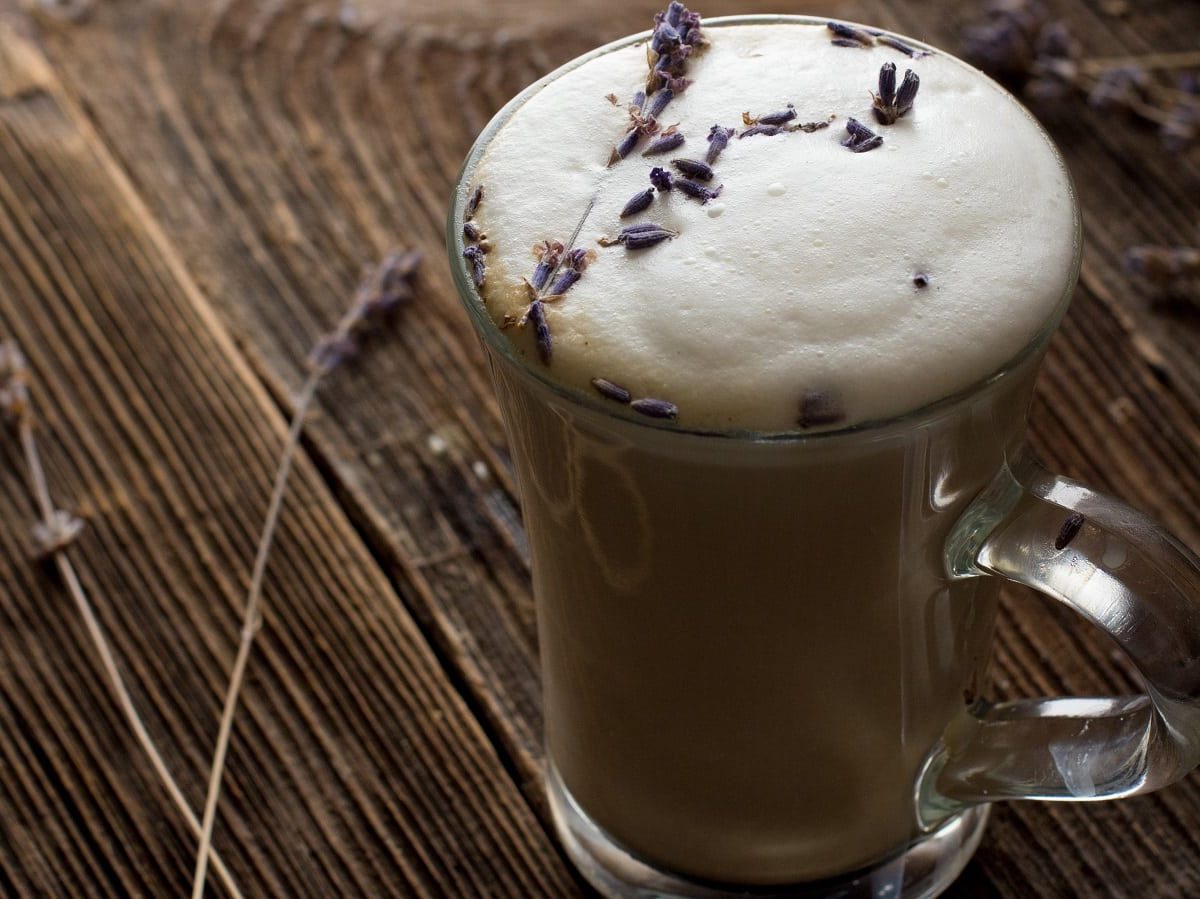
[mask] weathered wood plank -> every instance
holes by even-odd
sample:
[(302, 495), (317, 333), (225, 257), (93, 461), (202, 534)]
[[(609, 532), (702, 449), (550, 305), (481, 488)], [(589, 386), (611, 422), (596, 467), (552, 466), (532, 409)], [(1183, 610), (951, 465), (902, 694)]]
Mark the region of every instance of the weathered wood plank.
[[(30, 357), (47, 471), (56, 497), (83, 510), (90, 526), (73, 553), (145, 717), (184, 789), (199, 806), (224, 687), (236, 644), (247, 577), (285, 422), (123, 174), (62, 92), (34, 46), (0, 22), (0, 332), (18, 339)], [(247, 895), (566, 895), (575, 889), (569, 873), (424, 637), (310, 463), (300, 459), (267, 579), (266, 615), (236, 726), (216, 842)], [(86, 636), (55, 578), (28, 560), (27, 525), (34, 515), (15, 441), (0, 438), (0, 733), (0, 891), (7, 895), (170, 895), (185, 892), (195, 843), (152, 780), (101, 675)], [(396, 351), (398, 339), (380, 338), (380, 354)]]
[[(540, 736), (533, 618), (507, 455), (483, 365), (438, 259), (445, 199), (463, 153), (491, 112), (537, 74), (605, 39), (643, 28), (660, 3), (581, 2), (565, 18), (549, 0), (504, 0), (495, 4), (363, 2), (353, 14), (334, 2), (229, 0), (187, 7), (127, 1), (97, 5), (81, 23), (44, 22), (48, 52), (268, 389), (285, 409), (311, 339), (333, 318), (361, 263), (397, 240), (425, 247), (435, 262), (424, 277), (429, 301), (413, 313), (418, 323), (332, 390), (310, 432), (310, 448), (388, 574), (471, 694), (477, 709), (536, 803)], [(1034, 443), (1050, 465), (1118, 493), (1162, 519), (1198, 547), (1200, 364), (1195, 357), (1195, 318), (1158, 315), (1123, 281), (1114, 262), (1125, 243), (1192, 238), (1200, 200), (1194, 163), (1161, 158), (1153, 136), (1098, 114), (1063, 110), (1050, 121), (1074, 171), (1087, 214), (1089, 250), (1083, 287), (1051, 353), (1033, 417)], [(1200, 893), (1200, 791), (1195, 778), (1157, 797), (1093, 807), (1019, 805), (999, 809), (982, 851), (959, 890), (961, 895), (1191, 895)], [(998, 692), (1005, 696), (1131, 689), (1133, 683), (1100, 636), (1014, 593), (1007, 606), (997, 657)], [(1083, 0), (1063, 0), (1056, 6), (1095, 53), (1181, 48), (1200, 22), (1200, 12), (1186, 3), (1164, 3), (1120, 21)], [(892, 25), (953, 49), (960, 24), (975, 8), (942, 2), (905, 5), (866, 0), (825, 4), (819, 12)], [(758, 3), (742, 0), (702, 5), (708, 15), (755, 11)]]

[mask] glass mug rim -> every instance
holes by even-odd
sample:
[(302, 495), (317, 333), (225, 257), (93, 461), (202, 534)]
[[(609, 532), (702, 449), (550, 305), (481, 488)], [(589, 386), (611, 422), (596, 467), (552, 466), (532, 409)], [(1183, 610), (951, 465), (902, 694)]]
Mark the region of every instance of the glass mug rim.
[[(461, 225), (467, 197), (463, 187), (474, 172), (492, 138), (527, 101), (554, 80), (597, 57), (650, 38), (652, 32), (648, 30), (614, 40), (566, 62), (524, 88), (494, 115), (473, 143), (455, 180), (448, 216), (446, 240), (453, 282), (474, 328), (494, 360), (498, 358), (557, 397), (611, 421), (681, 437), (794, 444), (808, 444), (854, 435), (869, 436), (933, 419), (970, 397), (985, 391), (1043, 350), (1064, 316), (1078, 282), (1082, 258), (1082, 220), (1074, 180), (1058, 146), (1034, 115), (1001, 84), (996, 86), (1011, 97), (1044, 138), (1067, 178), (1068, 194), (1073, 214), (1072, 258), (1060, 296), (1036, 333), (1024, 346), (992, 372), (958, 390), (897, 415), (869, 420), (843, 427), (813, 432), (798, 430), (768, 431), (742, 428), (716, 429), (681, 427), (665, 421), (635, 415), (562, 382), (524, 361), (488, 314), (464, 261), (465, 240)], [(826, 24), (828, 17), (779, 14), (747, 14), (703, 19), (705, 27), (752, 24)], [(906, 35), (897, 35), (910, 44), (919, 46), (975, 69), (960, 58)]]

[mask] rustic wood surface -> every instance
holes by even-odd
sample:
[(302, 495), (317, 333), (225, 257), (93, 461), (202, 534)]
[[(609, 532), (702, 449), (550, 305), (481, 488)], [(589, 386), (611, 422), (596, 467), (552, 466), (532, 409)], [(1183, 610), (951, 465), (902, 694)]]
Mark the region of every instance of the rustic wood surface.
[[(268, 576), (265, 620), (236, 727), (215, 843), (247, 896), (571, 896), (583, 891), (552, 839), (538, 782), (542, 757), (534, 617), (512, 471), (486, 372), (441, 258), (445, 203), (463, 154), (491, 114), (528, 81), (598, 42), (644, 28), (658, 3), (602, 0), (379, 0), (354, 4), (298, 0), (0, 1), (0, 334), (16, 337), (29, 353), (51, 488), (60, 504), (82, 511), (89, 527), (72, 552), (155, 738), (198, 809), (270, 478), (309, 346), (338, 317), (363, 265), (397, 244), (427, 252), (415, 306), (354, 365), (321, 388)], [(1085, 210), (1087, 248), (1082, 286), (1049, 355), (1033, 415), (1033, 442), (1050, 466), (1126, 497), (1200, 548), (1200, 315), (1159, 309), (1118, 271), (1127, 244), (1196, 242), (1200, 200), (1197, 160), (1164, 156), (1154, 135), (1119, 118), (1074, 107), (1041, 110), (1068, 157)], [(167, 896), (185, 893), (195, 842), (147, 770), (61, 586), (26, 554), (34, 512), (16, 445), (0, 441), (0, 895)], [(997, 808), (982, 848), (951, 896), (1200, 896), (1200, 777), (1152, 796), (1096, 806), (1017, 804)], [(995, 664), (997, 696), (1130, 691), (1137, 685), (1101, 636), (1015, 591), (1006, 600)], [(1184, 0), (1140, 3), (1125, 17), (1102, 0), (1051, 0), (1094, 56), (1196, 48), (1200, 8)], [(773, 8), (876, 22), (954, 49), (973, 3), (822, 0)], [(762, 10), (752, 0), (697, 3), (706, 15)]]

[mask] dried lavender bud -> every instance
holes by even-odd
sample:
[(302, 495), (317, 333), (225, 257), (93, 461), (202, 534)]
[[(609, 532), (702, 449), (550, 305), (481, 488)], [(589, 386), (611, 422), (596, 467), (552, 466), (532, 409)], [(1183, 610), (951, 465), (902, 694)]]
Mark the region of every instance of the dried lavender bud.
[(844, 420), (845, 415), (836, 399), (829, 394), (818, 390), (810, 390), (805, 392), (800, 401), (797, 420), (798, 426), (804, 429), (815, 427), (835, 424)]
[(664, 400), (652, 398), (641, 398), (631, 402), (630, 408), (643, 415), (654, 418), (668, 420), (672, 420), (678, 417), (678, 408), (673, 404)]
[(321, 371), (328, 371), (338, 367), (346, 361), (357, 355), (360, 347), (351, 335), (338, 331), (322, 336), (315, 344), (309, 354), (308, 359), (310, 365)]
[(868, 47), (875, 43), (875, 37), (866, 31), (840, 22), (828, 21), (827, 26), (828, 30), (836, 37), (832, 42), (839, 46)]
[(661, 167), (653, 167), (649, 174), (649, 179), (654, 187), (660, 192), (664, 193), (669, 191), (674, 187), (674, 181), (673, 176), (665, 169)]
[(628, 250), (636, 250), (645, 249), (656, 245), (664, 240), (672, 238), (678, 234), (665, 229), (659, 229), (627, 235), (622, 241)]
[(879, 88), (878, 94), (873, 94), (873, 110), (875, 117), (881, 124), (888, 125), (893, 124), (911, 109), (919, 87), (919, 77), (911, 70), (907, 70), (899, 89), (896, 88), (896, 66), (889, 62), (881, 67), (878, 84)]
[(1054, 541), (1055, 550), (1060, 551), (1064, 549), (1076, 538), (1085, 522), (1085, 517), (1078, 512), (1074, 512), (1064, 520), (1059, 532)]
[(1145, 69), (1137, 66), (1127, 66), (1105, 70), (1100, 74), (1088, 95), (1088, 103), (1094, 108), (1101, 110), (1122, 106), (1128, 106), (1143, 101), (1152, 84), (1151, 76)]
[(877, 135), (854, 118), (850, 118), (847, 122), (846, 129), (848, 133), (848, 137), (842, 141), (842, 145), (856, 153), (867, 152), (876, 148), (883, 143), (883, 138)]
[(706, 203), (720, 195), (723, 185), (714, 189), (711, 189), (697, 182), (682, 178), (674, 180), (674, 187), (686, 195)]
[(674, 0), (668, 6), (665, 12), (656, 15), (655, 19), (656, 23), (661, 20), (674, 28), (678, 28), (682, 21), (684, 15), (687, 11), (686, 6), (681, 2)]
[(12, 341), (0, 342), (0, 410), (9, 424), (17, 423), (26, 416), (29, 410), (28, 369), (24, 354), (16, 343)]
[(658, 118), (674, 97), (674, 92), (669, 88), (663, 88), (653, 94), (647, 116)]
[(682, 43), (682, 37), (676, 28), (664, 21), (655, 28), (650, 43), (650, 49), (659, 54), (668, 54)]
[(1123, 267), (1129, 274), (1146, 279), (1157, 284), (1166, 285), (1177, 278), (1200, 276), (1200, 248), (1188, 247), (1136, 246), (1127, 250), (1123, 259)]
[(736, 129), (713, 125), (707, 137), (709, 145), (706, 157), (706, 164), (713, 165), (721, 153), (726, 147), (730, 138), (734, 135)]
[(464, 219), (467, 220), (471, 219), (477, 210), (483, 198), (484, 192), (483, 184), (479, 184), (475, 189), (469, 198), (464, 210)]
[(641, 113), (644, 108), (646, 100), (646, 93), (642, 90), (638, 90), (634, 95), (631, 101), (631, 108)]
[(1039, 30), (1035, 46), (1035, 55), (1039, 57), (1047, 57), (1061, 59), (1073, 59), (1079, 55), (1079, 45), (1073, 37), (1068, 27), (1063, 21), (1049, 22)]
[(912, 277), (912, 283), (916, 288), (921, 289), (927, 288), (930, 282), (930, 278), (926, 273), (918, 271)]
[(581, 276), (582, 272), (569, 267), (562, 270), (549, 289), (548, 293), (548, 297), (560, 297), (564, 294), (578, 281)]
[(757, 135), (774, 136), (779, 134), (782, 130), (781, 126), (757, 124), (747, 129), (738, 134), (738, 139)]
[(700, 181), (710, 181), (713, 177), (713, 169), (705, 163), (698, 161), (685, 158), (672, 159), (672, 165), (683, 174)]
[(1184, 153), (1200, 141), (1200, 103), (1189, 97), (1174, 103), (1160, 127), (1160, 138), (1165, 149), (1172, 153)]
[(745, 125), (750, 126), (757, 124), (766, 125), (783, 125), (795, 118), (797, 115), (793, 104), (789, 103), (787, 108), (773, 112), (757, 117), (753, 117), (747, 112), (743, 112), (743, 121)]
[(640, 139), (643, 133), (642, 129), (636, 125), (629, 129), (618, 144), (614, 147), (607, 165), (611, 166), (619, 160), (625, 158), (633, 151)]
[(546, 319), (544, 305), (541, 299), (531, 302), (527, 314), (528, 321), (533, 324), (536, 344), (539, 355), (543, 364), (550, 365), (553, 349), (553, 343), (551, 333)]
[(831, 38), (831, 44), (838, 47), (859, 49), (864, 48), (863, 44), (857, 41), (841, 38)]
[(552, 273), (558, 266), (566, 247), (561, 242), (557, 241), (546, 240), (534, 247), (533, 251), (539, 262), (527, 283), (535, 295), (541, 292), (545, 287)]
[(644, 249), (655, 245), (667, 239), (675, 237), (677, 233), (655, 223), (645, 222), (624, 227), (615, 238), (608, 238), (604, 237), (599, 240), (600, 245), (606, 247), (618, 244), (624, 244), (627, 249)]
[(896, 83), (896, 67), (894, 63), (888, 62), (881, 67), (878, 79), (878, 94), (874, 95), (875, 104), (877, 111), (879, 106), (893, 107), (895, 103)]
[(914, 48), (896, 38), (885, 34), (876, 35), (877, 42), (882, 45), (887, 46), (900, 52), (911, 58), (917, 59), (930, 55), (929, 51)]
[(471, 221), (467, 221), (464, 225), (463, 230), (464, 237), (467, 241), (476, 242), (480, 240), (483, 235), (477, 225)]
[(463, 257), (470, 263), (473, 282), (477, 288), (481, 288), (485, 282), (486, 274), (486, 264), (484, 258), (484, 252), (477, 246), (469, 246), (463, 250)]
[(654, 197), (654, 191), (651, 187), (633, 196), (624, 206), (619, 214), (619, 218), (625, 218), (643, 211), (651, 205)]
[(685, 139), (681, 132), (673, 132), (664, 134), (652, 142), (643, 153), (642, 156), (658, 155), (675, 150), (683, 144)]
[(623, 404), (629, 404), (631, 400), (631, 395), (629, 391), (613, 382), (603, 378), (593, 378), (590, 383), (601, 395), (607, 398)]

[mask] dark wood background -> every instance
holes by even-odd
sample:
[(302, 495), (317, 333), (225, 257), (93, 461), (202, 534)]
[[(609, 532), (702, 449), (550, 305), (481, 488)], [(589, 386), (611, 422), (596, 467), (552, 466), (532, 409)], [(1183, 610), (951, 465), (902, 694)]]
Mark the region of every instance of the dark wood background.
[[(0, 333), (19, 339), (30, 357), (51, 488), (60, 504), (81, 510), (89, 526), (72, 552), (154, 736), (198, 809), (270, 479), (309, 346), (339, 315), (363, 265), (397, 244), (426, 251), (416, 305), (353, 366), (327, 383), (312, 417), (266, 585), (266, 615), (235, 730), (215, 842), (247, 896), (573, 896), (582, 890), (551, 838), (538, 780), (542, 761), (534, 617), (512, 471), (486, 372), (443, 263), (442, 225), (449, 188), (472, 138), (504, 100), (543, 72), (598, 43), (646, 27), (657, 4), (648, 0), (376, 0), (354, 6), (316, 0), (0, 1)], [(1087, 246), (1082, 285), (1047, 362), (1033, 416), (1033, 442), (1051, 466), (1128, 498), (1200, 548), (1200, 317), (1161, 309), (1119, 272), (1119, 253), (1131, 242), (1196, 242), (1200, 187), (1196, 158), (1165, 156), (1154, 134), (1115, 115), (1063, 104), (1041, 111), (1069, 159), (1084, 204)], [(72, 605), (54, 578), (27, 559), (33, 509), (15, 442), (0, 438), (0, 891), (13, 896), (171, 896), (186, 892), (195, 844), (152, 776), (115, 704)], [(1200, 779), (1194, 776), (1155, 796), (1098, 805), (1015, 804), (997, 808), (983, 846), (952, 896), (1200, 896)], [(996, 696), (1121, 692), (1137, 686), (1101, 637), (1017, 592), (1007, 599), (996, 657)], [(1050, 0), (1094, 56), (1197, 48), (1200, 7), (1186, 0), (1137, 2), (1125, 17), (1108, 0)], [(772, 8), (876, 22), (954, 49), (977, 3), (867, 0), (774, 1)], [(703, 14), (766, 11), (760, 0), (711, 0)]]

